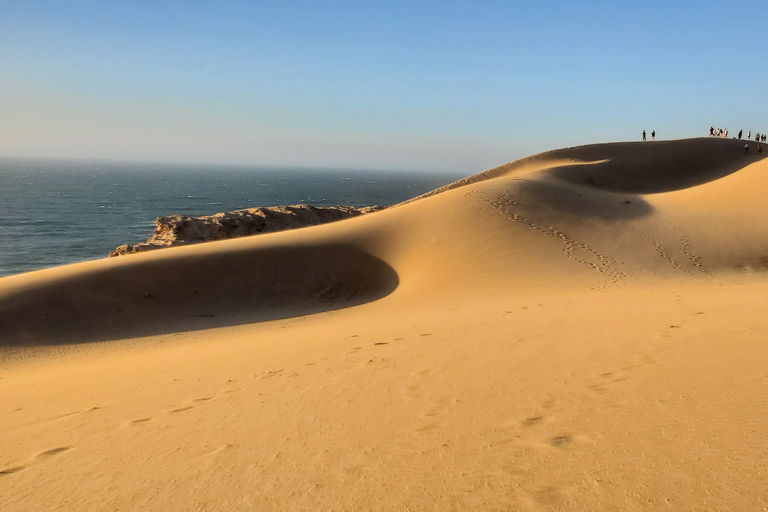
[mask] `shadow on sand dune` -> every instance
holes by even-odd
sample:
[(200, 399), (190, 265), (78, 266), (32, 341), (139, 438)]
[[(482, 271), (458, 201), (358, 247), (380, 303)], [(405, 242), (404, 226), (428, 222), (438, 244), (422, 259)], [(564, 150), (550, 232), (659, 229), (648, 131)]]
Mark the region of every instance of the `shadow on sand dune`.
[[(744, 152), (743, 146), (747, 141), (716, 139), (691, 139), (683, 141), (601, 144), (552, 151), (497, 168), (477, 177), (485, 179), (508, 176), (515, 185), (516, 197), (524, 198), (516, 205), (528, 215), (551, 214), (614, 221), (636, 219), (653, 213), (653, 208), (642, 195), (680, 190), (710, 182), (726, 176), (762, 159), (762, 154)], [(557, 165), (534, 174), (515, 177), (514, 171), (523, 164), (538, 161), (576, 161), (573, 165)]]
[(169, 258), (149, 258), (100, 269), (60, 280), (46, 280), (43, 284), (19, 288), (0, 298), (0, 348), (102, 341), (227, 326), (292, 317), (353, 306), (380, 298), (392, 292), (398, 286), (398, 275), (386, 263), (354, 247), (343, 245), (312, 245), (279, 247), (199, 253), (192, 251)]
[[(449, 184), (407, 201), (411, 202), (475, 183), (502, 177), (514, 176), (532, 167), (542, 167), (536, 179), (553, 178), (569, 184), (607, 192), (642, 194), (667, 192), (699, 185), (724, 177), (768, 156), (768, 152), (761, 154), (756, 153), (757, 143), (743, 140), (711, 138), (707, 137), (671, 141), (608, 143), (567, 148), (549, 151), (508, 163)], [(744, 144), (750, 144), (750, 152), (744, 152)]]
[(703, 138), (679, 141), (609, 144), (600, 144), (554, 151), (541, 155), (553, 158), (567, 158), (596, 163), (588, 165), (558, 167), (548, 171), (547, 175), (572, 184), (612, 192), (641, 194), (667, 192), (697, 186), (726, 176), (762, 159), (756, 152), (756, 143), (752, 143), (752, 152), (748, 153), (742, 148), (747, 141)]
[[(553, 179), (541, 178), (530, 180), (519, 180), (518, 191), (518, 196), (525, 198), (523, 203), (518, 204), (521, 209), (531, 214), (547, 210), (560, 215), (565, 214), (573, 217), (598, 219), (606, 221), (614, 221), (636, 219), (650, 215), (653, 211), (653, 207), (639, 195), (626, 193), (607, 193), (589, 188), (574, 185)], [(585, 167), (583, 164), (572, 168)]]

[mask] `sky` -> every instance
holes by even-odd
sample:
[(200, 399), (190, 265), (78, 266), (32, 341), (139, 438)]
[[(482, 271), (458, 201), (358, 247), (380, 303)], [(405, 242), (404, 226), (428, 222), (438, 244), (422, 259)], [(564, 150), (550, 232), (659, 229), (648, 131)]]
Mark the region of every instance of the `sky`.
[(709, 126), (768, 132), (766, 26), (761, 4), (714, 1), (452, 1), (311, 1), (31, 0), (0, 0), (0, 156), (87, 158), (464, 172), (470, 174), (546, 150), (591, 143), (639, 140), (642, 129), (656, 131), (660, 140), (708, 135)]

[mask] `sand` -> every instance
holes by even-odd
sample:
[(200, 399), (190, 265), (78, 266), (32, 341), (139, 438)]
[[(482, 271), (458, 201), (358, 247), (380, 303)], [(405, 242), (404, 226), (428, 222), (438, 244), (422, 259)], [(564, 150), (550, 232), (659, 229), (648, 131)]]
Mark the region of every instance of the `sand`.
[(502, 166), (396, 207), (332, 224), (94, 261), (0, 279), (0, 511), (20, 510), (761, 510), (768, 505), (768, 404), (768, 315), (768, 205), (768, 163), (733, 140), (693, 139), (680, 141), (612, 144), (557, 150)]

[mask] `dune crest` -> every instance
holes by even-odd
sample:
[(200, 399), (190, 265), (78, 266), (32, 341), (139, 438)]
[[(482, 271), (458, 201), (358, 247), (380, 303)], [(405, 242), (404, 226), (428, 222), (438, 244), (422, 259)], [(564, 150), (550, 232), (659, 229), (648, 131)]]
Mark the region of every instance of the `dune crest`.
[[(599, 144), (554, 150), (518, 160), (463, 179), (422, 195), (415, 199), (425, 198), (448, 190), (500, 177), (518, 176), (550, 170), (549, 174), (563, 181), (607, 191), (636, 193), (640, 194), (664, 192), (696, 186), (728, 175), (764, 157), (754, 151), (748, 153), (743, 150), (744, 141), (736, 140), (705, 138), (687, 139), (689, 140)], [(580, 167), (586, 164), (591, 168)]]

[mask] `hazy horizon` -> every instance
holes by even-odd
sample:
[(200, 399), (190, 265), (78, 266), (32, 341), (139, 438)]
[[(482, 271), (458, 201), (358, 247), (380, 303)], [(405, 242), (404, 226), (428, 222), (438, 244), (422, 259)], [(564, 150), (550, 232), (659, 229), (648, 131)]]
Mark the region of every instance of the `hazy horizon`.
[(320, 171), (359, 172), (410, 173), (430, 175), (441, 175), (458, 179), (466, 176), (462, 171), (439, 169), (391, 168), (333, 165), (298, 165), (264, 164), (249, 162), (203, 161), (171, 159), (163, 160), (154, 160), (135, 158), (70, 157), (14, 155), (0, 155), (0, 164), (7, 163), (23, 163), (51, 165), (60, 165), (68, 167), (77, 164), (87, 165), (91, 167), (99, 165), (165, 167), (170, 168), (191, 168), (198, 167), (202, 170), (209, 171), (217, 168), (235, 170), (299, 171)]
[(755, 132), (768, 131), (767, 108), (761, 99), (768, 72), (760, 63), (762, 22), (746, 10), (714, 2), (646, 2), (637, 5), (506, 2), (460, 3), (396, 2), (375, 6), (339, 1), (321, 4), (297, 1), (272, 5), (247, 5), (226, 1), (208, 5), (167, 2), (44, 2), (4, 4), (0, 32), (0, 156), (302, 167), (356, 168), (474, 173), (548, 149), (602, 142), (639, 140), (641, 130), (656, 130), (659, 140), (705, 136), (710, 126)]

